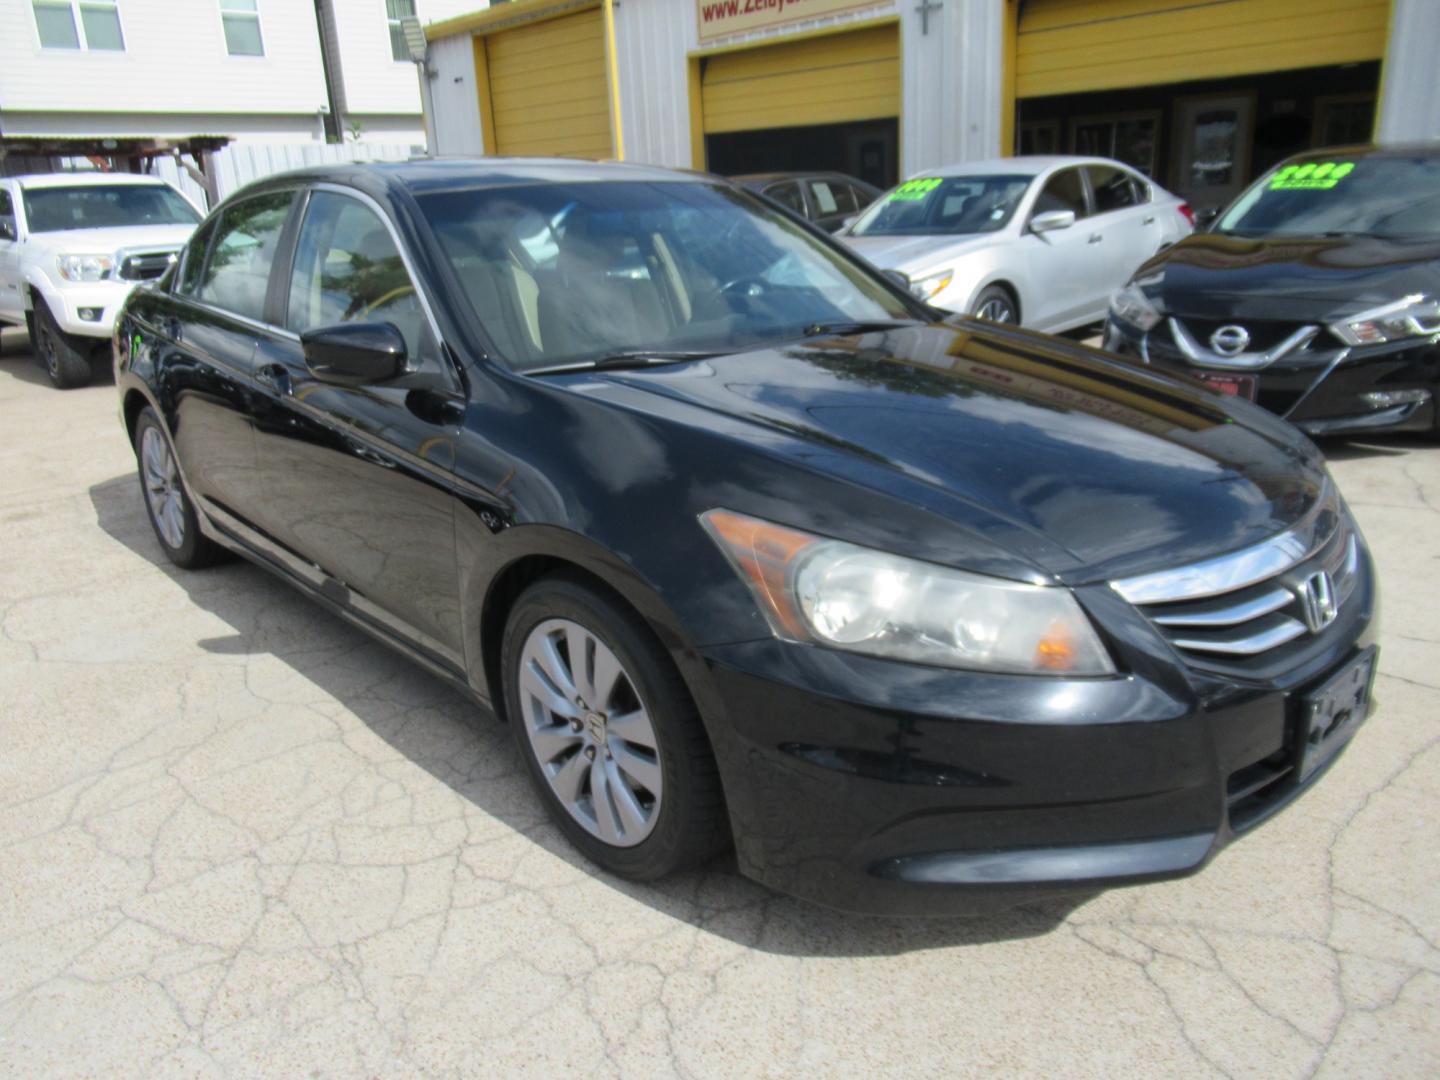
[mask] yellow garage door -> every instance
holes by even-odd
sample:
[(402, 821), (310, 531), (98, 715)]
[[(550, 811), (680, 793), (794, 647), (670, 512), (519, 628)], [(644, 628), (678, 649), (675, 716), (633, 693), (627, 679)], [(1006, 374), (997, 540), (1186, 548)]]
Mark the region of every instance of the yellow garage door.
[(1024, 5), (1016, 43), (1016, 95), (1021, 98), (1182, 82), (1379, 59), (1384, 53), (1389, 0), (1030, 0)]
[(896, 117), (900, 115), (900, 56), (898, 27), (892, 25), (713, 55), (705, 60), (701, 96), (705, 133), (717, 133), (826, 124)]
[(497, 32), (477, 41), (477, 54), (483, 47), (488, 79), (489, 101), (482, 101), (482, 120), (493, 124), (493, 141), (487, 138), (487, 149), (498, 154), (607, 158), (613, 155), (608, 99), (601, 11), (593, 10)]

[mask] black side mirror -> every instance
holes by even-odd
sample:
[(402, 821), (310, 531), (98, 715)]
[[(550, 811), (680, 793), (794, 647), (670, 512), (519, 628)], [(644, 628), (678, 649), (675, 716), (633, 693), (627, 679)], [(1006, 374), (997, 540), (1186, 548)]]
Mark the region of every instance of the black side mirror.
[(1211, 207), (1196, 211), (1194, 215), (1194, 226), (1196, 231), (1208, 231), (1218, 218), (1220, 214), (1219, 208)]
[(386, 381), (405, 373), (407, 350), (403, 335), (393, 323), (377, 323), (345, 323), (313, 329), (300, 335), (304, 358), (309, 369), (320, 380), (341, 385), (359, 385)]
[(7, 217), (0, 217), (0, 239), (11, 241), (16, 240), (16, 226), (13, 218)]

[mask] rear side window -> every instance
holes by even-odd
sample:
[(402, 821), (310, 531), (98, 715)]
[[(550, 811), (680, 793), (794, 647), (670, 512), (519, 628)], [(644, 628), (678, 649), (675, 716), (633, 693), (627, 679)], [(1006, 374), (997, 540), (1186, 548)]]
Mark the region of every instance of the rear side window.
[(293, 197), (293, 192), (285, 191), (256, 196), (235, 204), (224, 211), (195, 293), (198, 299), (247, 318), (263, 321), (270, 272)]
[(383, 221), (367, 206), (353, 198), (324, 190), (312, 194), (298, 238), (285, 325), (294, 333), (346, 322), (391, 322), (403, 333), (410, 356), (419, 355), (424, 313), (400, 253)]
[(794, 182), (788, 182), (770, 186), (763, 191), (766, 196), (798, 214), (804, 217), (805, 211), (799, 184)]
[(1067, 168), (1056, 173), (1047, 181), (1035, 204), (1034, 213), (1069, 210), (1073, 211), (1077, 218), (1085, 217), (1087, 210), (1084, 189), (1081, 174), (1079, 168)]
[(1130, 175), (1122, 170), (1113, 167), (1092, 165), (1087, 166), (1094, 198), (1096, 214), (1138, 205), (1139, 200), (1136, 183)]
[(818, 216), (826, 216), (838, 213), (851, 214), (857, 209), (852, 192), (848, 185), (822, 180), (811, 180), (809, 184), (811, 199)]

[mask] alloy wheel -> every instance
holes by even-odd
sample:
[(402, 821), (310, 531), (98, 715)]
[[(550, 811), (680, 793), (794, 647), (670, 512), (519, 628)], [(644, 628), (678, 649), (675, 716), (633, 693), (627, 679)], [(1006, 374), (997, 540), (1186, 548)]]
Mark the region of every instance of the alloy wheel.
[(518, 680), (523, 726), (530, 746), (552, 791), (574, 820), (603, 843), (632, 848), (650, 836), (660, 815), (663, 784), (656, 731), (636, 685), (613, 650), (595, 634), (573, 620), (557, 618), (543, 621), (530, 632), (520, 653)]
[(57, 345), (53, 333), (48, 326), (40, 325), (37, 328), (37, 338), (36, 347), (45, 370), (52, 379), (58, 378), (59, 368)]
[(175, 461), (165, 438), (157, 428), (150, 426), (145, 428), (141, 442), (141, 468), (146, 498), (152, 516), (164, 542), (175, 550), (181, 547), (185, 538), (183, 494)]
[(1002, 323), (1012, 323), (1014, 319), (1013, 310), (1007, 301), (1000, 297), (991, 297), (976, 310), (976, 318)]

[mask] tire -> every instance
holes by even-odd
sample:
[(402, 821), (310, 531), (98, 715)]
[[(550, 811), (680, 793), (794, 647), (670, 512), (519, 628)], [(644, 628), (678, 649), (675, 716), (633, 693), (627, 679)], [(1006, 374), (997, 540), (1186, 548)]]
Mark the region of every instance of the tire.
[(61, 330), (44, 300), (37, 294), (34, 298), (32, 349), (35, 358), (55, 386), (61, 390), (85, 386), (92, 378), (88, 347), (84, 341)]
[[(700, 717), (677, 671), (644, 622), (616, 599), (581, 581), (559, 574), (533, 583), (517, 600), (507, 620), (502, 647), (502, 678), (507, 715), (533, 783), (556, 826), (584, 856), (613, 874), (633, 880), (654, 880), (712, 859), (729, 845), (728, 826), (718, 773)], [(596, 677), (613, 670), (601, 650), (618, 666), (609, 694), (593, 690)], [(594, 660), (575, 674), (569, 664), (570, 641)], [(550, 679), (548, 687), (533, 665), (539, 662)]]
[(137, 418), (134, 443), (143, 503), (160, 546), (171, 563), (185, 569), (199, 569), (223, 560), (227, 552), (201, 532), (193, 502), (186, 491), (176, 463), (172, 445), (154, 410), (147, 406)]
[(991, 285), (982, 290), (972, 306), (971, 315), (975, 318), (999, 323), (1014, 324), (1018, 323), (1017, 305), (1008, 290), (1001, 286)]

